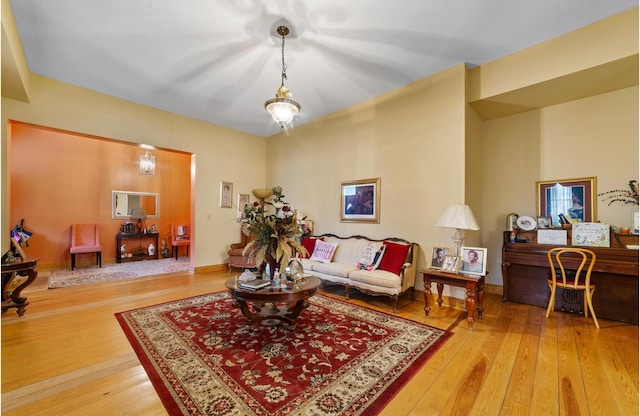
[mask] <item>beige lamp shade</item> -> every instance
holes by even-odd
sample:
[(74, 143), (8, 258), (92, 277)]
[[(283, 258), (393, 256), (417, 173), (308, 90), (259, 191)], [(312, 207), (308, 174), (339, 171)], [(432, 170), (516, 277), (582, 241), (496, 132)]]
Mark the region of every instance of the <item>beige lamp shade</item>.
[(461, 256), (461, 250), (464, 240), (464, 230), (479, 230), (479, 227), (475, 218), (469, 206), (460, 204), (449, 206), (445, 212), (435, 225), (439, 227), (455, 228), (456, 230), (452, 239), (454, 242), (454, 255)]
[(260, 200), (264, 200), (268, 198), (272, 195), (272, 190), (270, 189), (255, 189), (253, 190), (252, 191), (253, 195)]
[(449, 206), (445, 212), (435, 225), (439, 227), (454, 228), (464, 230), (479, 230), (479, 227), (472, 211), (469, 206), (460, 204)]

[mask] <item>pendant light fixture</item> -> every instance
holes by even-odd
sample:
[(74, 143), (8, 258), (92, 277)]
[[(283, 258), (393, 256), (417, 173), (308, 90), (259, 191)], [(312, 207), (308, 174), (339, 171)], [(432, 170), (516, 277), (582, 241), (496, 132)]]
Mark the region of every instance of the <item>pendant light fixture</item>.
[(276, 97), (268, 100), (265, 103), (265, 109), (271, 116), (275, 122), (279, 124), (283, 128), (293, 120), (293, 119), (299, 112), (301, 108), (300, 104), (295, 101), (292, 94), (284, 85), (284, 80), (287, 79), (286, 70), (286, 65), (284, 59), (284, 52), (285, 36), (289, 34), (289, 27), (281, 25), (277, 29), (277, 33), (282, 36), (282, 46), (281, 50), (282, 60), (281, 84), (276, 93)]

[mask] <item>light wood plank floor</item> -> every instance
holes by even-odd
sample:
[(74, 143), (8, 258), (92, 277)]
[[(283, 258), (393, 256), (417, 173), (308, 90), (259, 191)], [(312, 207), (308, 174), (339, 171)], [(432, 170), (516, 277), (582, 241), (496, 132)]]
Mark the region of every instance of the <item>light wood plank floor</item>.
[[(451, 330), (454, 334), (397, 395), (381, 414), (391, 416), (462, 415), (638, 415), (638, 327), (600, 319), (601, 329), (597, 331), (591, 319), (558, 312), (545, 320), (543, 308), (510, 303), (503, 308), (499, 296), (486, 294), (484, 319), (476, 322), (474, 331), (467, 331), (466, 312), (452, 308), (434, 309), (428, 319), (424, 315), (422, 293), (417, 292), (415, 303), (407, 296), (400, 300), (398, 315), (440, 328)], [(115, 318), (113, 313), (224, 289), (224, 282), (230, 275), (226, 273), (174, 274), (51, 290), (46, 290), (46, 273), (42, 273), (37, 282), (24, 292), (30, 302), (25, 315), (19, 318), (13, 308), (2, 315), (2, 415), (163, 415), (167, 414)], [(391, 311), (389, 299), (371, 297), (352, 290), (352, 302), (387, 312)], [(342, 298), (343, 289), (327, 286), (321, 292)]]

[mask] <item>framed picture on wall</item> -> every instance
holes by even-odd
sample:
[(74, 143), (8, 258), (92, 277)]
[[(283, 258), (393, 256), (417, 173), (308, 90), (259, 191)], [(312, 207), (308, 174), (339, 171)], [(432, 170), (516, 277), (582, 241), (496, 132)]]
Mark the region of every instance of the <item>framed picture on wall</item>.
[(238, 194), (237, 199), (237, 219), (241, 219), (243, 215), (245, 206), (249, 204), (250, 198), (249, 194)]
[(221, 181), (220, 184), (220, 207), (227, 208), (232, 208), (232, 203), (233, 183)]
[(380, 178), (346, 181), (341, 182), (340, 200), (341, 198), (340, 219), (341, 222), (356, 222), (379, 223), (380, 207)]
[(568, 219), (571, 223), (584, 222), (596, 222), (596, 177), (586, 177), (588, 178), (569, 179), (545, 181), (540, 181), (536, 183), (537, 189), (537, 194), (538, 216), (552, 217), (552, 226), (561, 226), (560, 216), (562, 215)]
[(462, 262), (460, 272), (469, 275), (483, 276), (486, 275), (487, 249), (478, 247), (461, 247), (462, 255)]

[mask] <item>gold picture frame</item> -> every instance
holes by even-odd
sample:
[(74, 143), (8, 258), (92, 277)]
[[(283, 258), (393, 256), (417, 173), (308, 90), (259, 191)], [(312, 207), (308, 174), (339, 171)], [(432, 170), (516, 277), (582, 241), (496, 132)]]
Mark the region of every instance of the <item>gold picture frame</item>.
[(340, 198), (341, 202), (340, 215), (340, 222), (353, 222), (376, 223), (380, 223), (380, 178), (345, 181), (341, 182), (341, 189)]
[(597, 194), (596, 189), (596, 177), (586, 177), (583, 178), (541, 181), (536, 182), (537, 196), (537, 206), (538, 216), (545, 217), (551, 217), (553, 227), (561, 227), (561, 215), (565, 217), (569, 222), (596, 222), (597, 218), (596, 213), (597, 204), (595, 199)]

